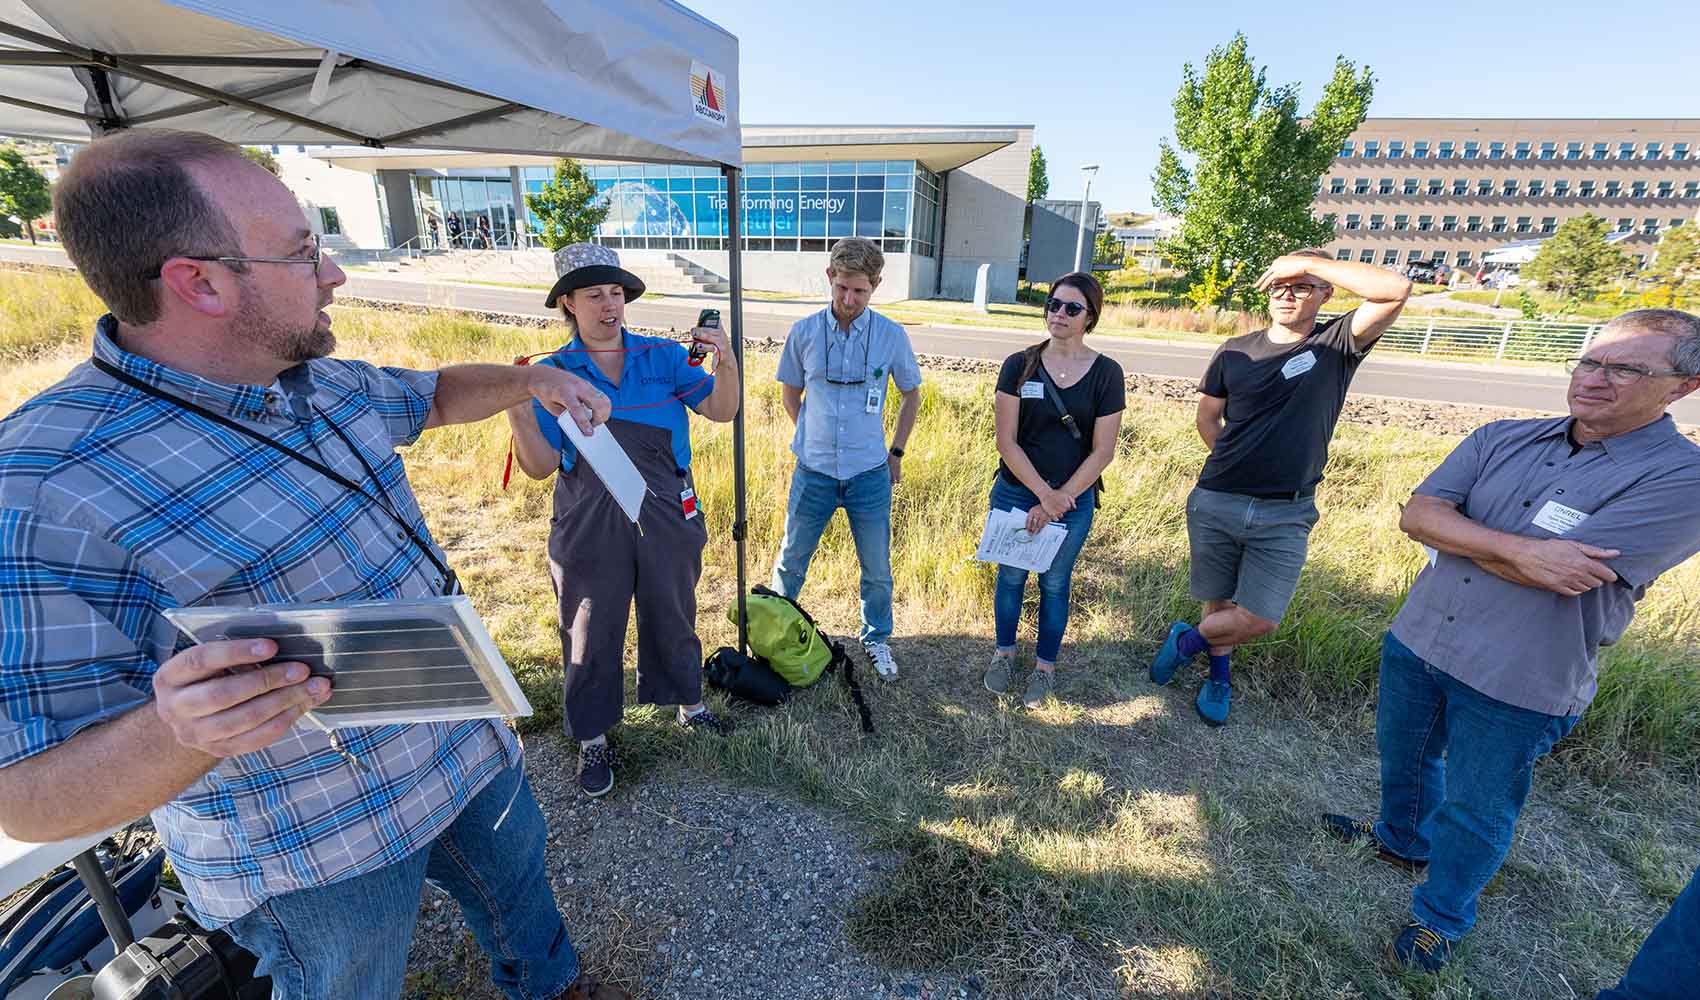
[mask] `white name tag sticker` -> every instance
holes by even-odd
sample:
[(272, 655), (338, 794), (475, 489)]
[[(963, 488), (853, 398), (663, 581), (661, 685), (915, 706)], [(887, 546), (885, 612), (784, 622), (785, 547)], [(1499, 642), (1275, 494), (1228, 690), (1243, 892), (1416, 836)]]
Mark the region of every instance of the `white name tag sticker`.
[(1436, 565), (1439, 553), (1435, 548), (1423, 544), (1422, 548), (1426, 557), (1428, 565), (1432, 567)]
[(1542, 506), (1533, 519), (1533, 524), (1560, 535), (1566, 534), (1586, 521), (1589, 515), (1550, 500)]
[(1281, 370), (1284, 377), (1289, 380), (1305, 373), (1315, 367), (1317, 360), (1313, 351), (1309, 350), (1292, 358), (1283, 365)]
[(1044, 388), (1042, 383), (1037, 381), (1030, 381), (1023, 384), (1020, 389), (1020, 398), (1025, 399), (1040, 399), (1044, 397)]

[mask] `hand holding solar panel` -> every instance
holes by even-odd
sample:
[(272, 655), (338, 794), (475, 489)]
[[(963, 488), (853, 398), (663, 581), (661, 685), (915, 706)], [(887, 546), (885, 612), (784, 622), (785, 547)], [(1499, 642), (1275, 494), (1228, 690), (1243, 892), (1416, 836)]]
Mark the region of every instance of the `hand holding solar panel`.
[(166, 611), (167, 618), (198, 642), (265, 637), (278, 643), (273, 662), (303, 662), (313, 675), (331, 679), (331, 697), (312, 711), (328, 726), (358, 726), (530, 715), (531, 707), (465, 596), (400, 601), (267, 605), (245, 608), (198, 607)]
[(302, 664), (270, 660), (275, 648), (271, 642), (209, 642), (182, 651), (164, 663), (153, 679), (157, 712), (180, 744), (214, 756), (227, 757), (263, 749), (280, 739), (303, 713), (328, 697), (329, 685), (323, 680), (312, 680)]

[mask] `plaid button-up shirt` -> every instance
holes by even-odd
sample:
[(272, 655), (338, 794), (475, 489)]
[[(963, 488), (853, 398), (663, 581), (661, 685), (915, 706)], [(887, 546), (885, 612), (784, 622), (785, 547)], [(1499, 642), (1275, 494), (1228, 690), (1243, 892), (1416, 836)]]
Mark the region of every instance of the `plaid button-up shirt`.
[[(380, 508), (287, 456), (187, 409), (142, 393), (84, 363), (0, 422), (0, 767), (48, 750), (79, 732), (149, 703), (152, 674), (186, 643), (159, 612), (189, 605), (418, 598), (442, 592), (440, 574)], [(504, 725), (486, 721), (340, 729), (337, 738), (371, 770), (352, 768), (321, 732), (300, 725), (267, 750), (226, 759), (152, 814), (196, 913), (214, 926), (232, 921), (273, 896), (370, 872), (427, 846), (487, 782), (518, 760), (517, 745)], [(392, 506), (428, 541), (429, 535), (396, 449), (422, 432), (436, 388), (436, 375), (327, 358), (294, 367), (271, 388), (219, 384), (148, 361), (119, 349), (111, 316), (95, 332), (94, 356), (179, 398), (242, 422), (374, 491), (364, 466), (324, 421), (333, 420), (364, 455)]]

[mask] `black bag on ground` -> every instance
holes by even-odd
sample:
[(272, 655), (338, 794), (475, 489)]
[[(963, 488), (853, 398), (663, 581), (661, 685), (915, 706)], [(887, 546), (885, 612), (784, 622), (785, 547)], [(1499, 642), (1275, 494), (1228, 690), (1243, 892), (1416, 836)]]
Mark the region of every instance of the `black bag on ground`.
[(705, 673), (710, 686), (742, 700), (770, 707), (779, 705), (788, 699), (792, 689), (789, 683), (769, 666), (762, 657), (745, 655), (730, 647), (720, 647), (705, 661)]
[[(806, 644), (812, 650), (824, 647), (830, 651), (830, 658), (822, 670), (822, 674), (837, 674), (849, 693), (857, 711), (862, 732), (871, 734), (875, 732), (872, 716), (854, 672), (854, 662), (841, 644), (831, 639), (796, 601), (761, 585), (755, 585), (750, 592), (752, 596), (782, 602), (793, 610), (812, 635), (811, 642)], [(735, 602), (729, 611), (729, 617), (734, 624), (738, 624), (738, 608)], [(783, 643), (778, 649), (787, 651), (795, 648), (795, 643)], [(772, 654), (776, 658), (782, 654), (775, 650)], [(793, 631), (785, 628), (786, 633)]]
[(254, 977), (258, 959), (237, 944), (225, 931), (207, 931), (181, 913), (172, 922), (131, 945), (102, 968), (91, 986), (94, 1000), (270, 1000), (273, 988), (268, 977)]

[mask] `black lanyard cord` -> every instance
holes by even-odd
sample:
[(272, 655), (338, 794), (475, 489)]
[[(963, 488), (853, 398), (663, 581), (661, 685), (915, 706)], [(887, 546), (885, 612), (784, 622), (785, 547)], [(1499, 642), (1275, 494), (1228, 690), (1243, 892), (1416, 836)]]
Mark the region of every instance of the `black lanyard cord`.
[(452, 595), (460, 592), (457, 575), (438, 557), (410, 523), (389, 503), (389, 497), (375, 471), (344, 431), (322, 411), (314, 410), (353, 454), (383, 499), (375, 496), (362, 486), (310, 456), (229, 418), (139, 379), (99, 358), (92, 358), (92, 363), (99, 370), (120, 382), (146, 394), (204, 417), (238, 432), (294, 460), (367, 500), (393, 520), (415, 547), (444, 578), (443, 595)]

